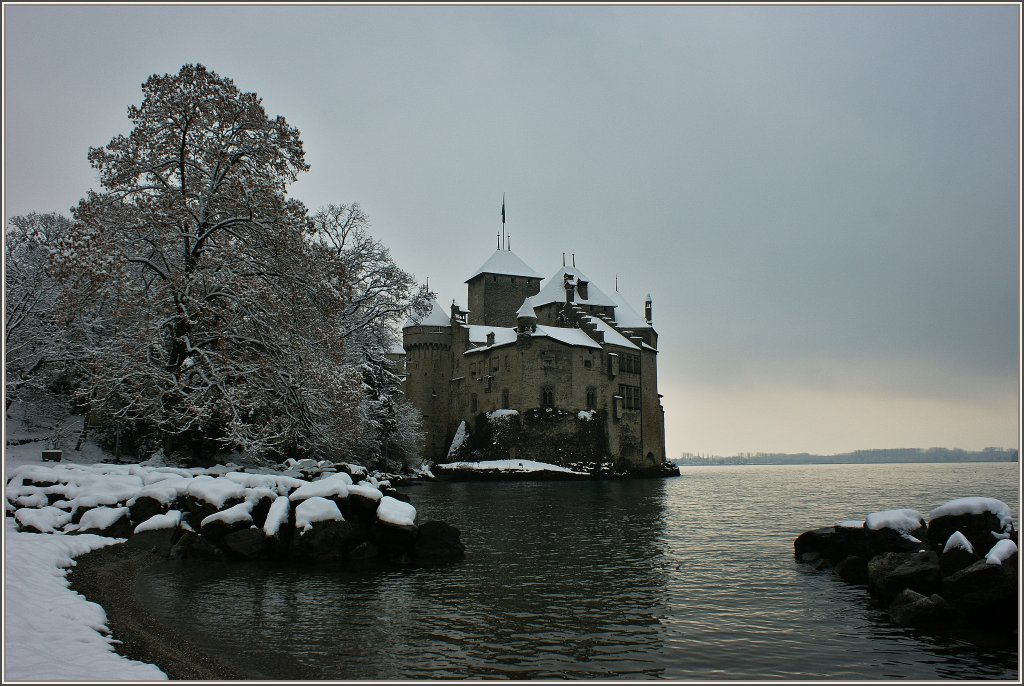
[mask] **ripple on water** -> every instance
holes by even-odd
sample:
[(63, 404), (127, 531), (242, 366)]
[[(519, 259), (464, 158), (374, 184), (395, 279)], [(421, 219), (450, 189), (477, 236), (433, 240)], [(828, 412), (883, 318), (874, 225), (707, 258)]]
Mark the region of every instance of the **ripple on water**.
[(466, 561), (443, 568), (354, 573), (245, 565), (171, 565), (140, 581), (138, 592), (163, 622), (175, 623), (234, 663), (272, 678), (369, 679), (509, 678), (514, 679), (670, 678), (679, 679), (1017, 679), (1017, 650), (974, 646), (893, 626), (881, 611), (868, 605), (864, 591), (793, 562), (792, 541), (799, 532), (889, 507), (911, 507), (924, 512), (953, 497), (982, 493), (1017, 505), (1017, 464), (975, 465), (842, 465), (818, 467), (691, 468), (678, 480), (603, 483), (429, 484), (410, 491), (422, 518), (449, 521), (462, 529), (468, 552)]

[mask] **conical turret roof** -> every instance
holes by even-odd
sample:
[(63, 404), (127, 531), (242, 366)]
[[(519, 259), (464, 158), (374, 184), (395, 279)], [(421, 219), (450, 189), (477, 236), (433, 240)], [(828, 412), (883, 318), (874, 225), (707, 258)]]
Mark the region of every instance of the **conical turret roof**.
[(491, 256), (475, 273), (466, 280), (467, 283), (481, 274), (494, 274), (516, 276), (541, 279), (543, 277), (531, 268), (510, 250), (497, 249)]
[(403, 329), (415, 326), (429, 326), (450, 327), (451, 323), (451, 314), (445, 312), (436, 299), (434, 299), (432, 309), (429, 313), (421, 317), (412, 317), (404, 324)]

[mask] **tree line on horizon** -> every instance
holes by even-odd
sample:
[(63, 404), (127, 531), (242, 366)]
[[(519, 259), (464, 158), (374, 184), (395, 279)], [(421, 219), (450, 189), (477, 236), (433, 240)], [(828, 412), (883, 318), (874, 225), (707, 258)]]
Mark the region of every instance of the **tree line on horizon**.
[(979, 451), (933, 447), (928, 449), (906, 448), (868, 449), (830, 455), (823, 455), (807, 453), (741, 453), (730, 457), (684, 455), (674, 461), (678, 465), (689, 465), (800, 464), (888, 463), (969, 462), (1012, 462), (1018, 460), (1018, 450), (991, 446)]
[(4, 336), (6, 411), (17, 401), (56, 404), (69, 413), (86, 415), (79, 448), (89, 434), (108, 449), (145, 456), (158, 451), (198, 459), (209, 454), (237, 451), (273, 459), (310, 456), (387, 467), (417, 464), (423, 423), (417, 410), (403, 398), (387, 353), (397, 341), (396, 324), (429, 308), (429, 291), (395, 264), (388, 249), (369, 234), (369, 221), (357, 203), (332, 205), (313, 212), (288, 194), (288, 186), (309, 169), (299, 131), (280, 116), (268, 117), (257, 94), (240, 91), (231, 80), (198, 65), (184, 65), (177, 74), (153, 75), (142, 85), (143, 101), (128, 108), (132, 130), (87, 153), (102, 190), (89, 190), (68, 216), (54, 212), (9, 218), (5, 228), (6, 295)]

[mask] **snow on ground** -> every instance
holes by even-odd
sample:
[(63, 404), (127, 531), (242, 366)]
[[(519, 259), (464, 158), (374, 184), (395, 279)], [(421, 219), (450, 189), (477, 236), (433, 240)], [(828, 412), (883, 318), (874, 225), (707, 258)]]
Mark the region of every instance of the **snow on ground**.
[(461, 448), (467, 437), (467, 427), (465, 421), (461, 421), (457, 429), (451, 445), (448, 452), (448, 456), (452, 456)]
[(865, 524), (865, 520), (843, 520), (836, 523), (835, 528), (847, 528), (856, 529), (863, 528)]
[(911, 509), (896, 509), (872, 513), (867, 516), (865, 522), (865, 528), (873, 530), (888, 528), (903, 532), (915, 530), (923, 525), (923, 518), (918, 511)]
[(147, 681), (167, 679), (166, 675), (155, 666), (127, 659), (114, 653), (113, 639), (106, 636), (106, 615), (101, 607), (70, 590), (66, 574), (75, 557), (122, 540), (87, 534), (72, 536), (24, 533), (16, 531), (13, 520), (5, 517), (4, 606), (4, 680), (68, 681), (73, 680), (104, 681), (108, 680)]
[(999, 519), (1004, 531), (1013, 531), (1013, 513), (1007, 504), (997, 499), (984, 497), (966, 497), (949, 501), (930, 511), (929, 518), (933, 520), (939, 517), (952, 515), (993, 513)]
[(514, 416), (518, 416), (520, 414), (518, 410), (503, 408), (486, 413), (486, 416), (490, 419), (496, 419)]
[(551, 464), (527, 460), (492, 460), (476, 462), (457, 462), (434, 466), (437, 471), (444, 471), (450, 469), (490, 471), (494, 470), (506, 472), (523, 472), (546, 471), (573, 473), (579, 473), (567, 468)]

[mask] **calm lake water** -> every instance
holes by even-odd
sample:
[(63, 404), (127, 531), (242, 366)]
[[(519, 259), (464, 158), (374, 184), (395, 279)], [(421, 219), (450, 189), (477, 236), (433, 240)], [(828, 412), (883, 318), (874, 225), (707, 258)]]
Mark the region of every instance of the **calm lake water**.
[(792, 543), (801, 532), (879, 510), (909, 507), (924, 512), (952, 498), (979, 495), (1002, 499), (1018, 513), (1019, 468), (1017, 463), (685, 467), (681, 479), (583, 483), (425, 484), (407, 489), (422, 520), (440, 519), (460, 527), (468, 551), (465, 561), (440, 568), (351, 573), (325, 569), (299, 570), (248, 564), (168, 564), (141, 581), (136, 591), (160, 620), (176, 626), (254, 678), (355, 680), (444, 678), (750, 680), (1018, 679), (1017, 635), (987, 648), (891, 625), (883, 611), (869, 605), (866, 590), (794, 562)]

